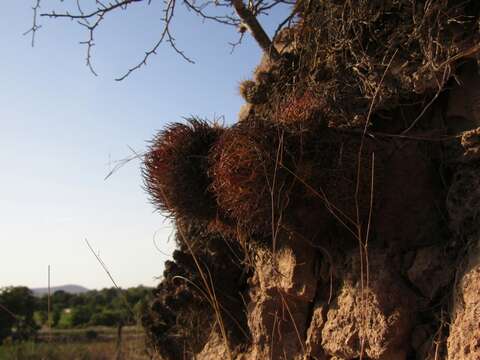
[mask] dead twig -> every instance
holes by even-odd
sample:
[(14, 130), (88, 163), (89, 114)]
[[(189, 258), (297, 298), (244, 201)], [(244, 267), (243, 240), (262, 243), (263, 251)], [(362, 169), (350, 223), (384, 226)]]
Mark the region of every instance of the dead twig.
[(93, 248), (89, 242), (88, 239), (84, 239), (87, 246), (103, 269), (118, 292), (125, 304), (131, 315), (134, 317), (135, 313), (133, 309), (130, 305), (126, 296), (116, 282), (109, 270), (107, 266), (104, 262), (100, 256)]
[[(165, 0), (160, 21), (164, 23), (157, 39), (150, 49), (146, 51), (140, 61), (130, 68), (122, 75), (114, 79), (121, 82), (135, 71), (146, 65), (150, 57), (157, 54), (158, 50), (163, 43), (168, 43), (173, 50), (188, 63), (196, 63), (182, 49), (178, 47), (172, 30), (172, 24), (178, 4), (183, 4), (187, 10), (194, 13), (205, 21), (212, 21), (222, 25), (238, 27), (244, 25), (250, 30), (253, 37), (268, 56), (275, 60), (279, 58), (279, 54), (273, 46), (272, 42), (256, 17), (261, 14), (265, 14), (274, 7), (278, 5), (292, 5), (294, 0), (250, 0), (247, 7), (242, 0), (218, 0), (214, 1), (206, 0), (199, 1), (191, 0)], [(79, 0), (76, 0), (76, 11), (66, 11), (60, 13), (53, 11), (40, 14), (40, 16), (55, 19), (67, 19), (74, 20), (87, 30), (88, 35), (86, 40), (79, 43), (86, 46), (86, 64), (94, 76), (98, 75), (92, 64), (92, 49), (95, 45), (95, 32), (109, 14), (119, 10), (125, 10), (136, 2), (141, 4), (142, 0), (117, 0), (113, 2), (106, 3), (96, 0), (96, 9), (86, 12), (81, 6)], [(41, 26), (36, 23), (41, 0), (35, 0), (36, 2), (33, 8), (33, 25), (24, 35), (32, 33), (32, 47), (34, 43), (36, 32)], [(236, 43), (230, 43), (233, 49), (242, 42), (244, 30)], [(211, 14), (207, 11), (209, 7), (216, 8)], [(222, 8), (226, 10), (222, 13), (217, 10)], [(149, 6), (152, 1), (144, 2)]]
[(40, 8), (40, 4), (41, 0), (35, 0), (36, 2), (34, 6), (32, 7), (33, 13), (33, 23), (31, 28), (22, 34), (25, 36), (31, 33), (31, 46), (34, 47), (35, 43), (35, 39), (36, 33), (41, 27), (42, 26), (37, 23), (38, 21), (38, 12)]

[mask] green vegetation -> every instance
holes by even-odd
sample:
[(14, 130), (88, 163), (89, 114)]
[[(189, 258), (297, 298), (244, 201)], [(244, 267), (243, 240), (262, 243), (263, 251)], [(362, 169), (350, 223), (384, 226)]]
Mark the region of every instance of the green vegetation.
[[(120, 324), (127, 325), (132, 325), (137, 324), (141, 316), (141, 312), (145, 305), (151, 292), (150, 288), (141, 286), (124, 290), (119, 290), (115, 288), (104, 289), (99, 291), (95, 290), (80, 294), (70, 294), (63, 291), (57, 291), (51, 297), (52, 319), (52, 327), (64, 328), (64, 329), (89, 326), (115, 326)], [(35, 318), (43, 320), (39, 325), (46, 325), (47, 319), (48, 296), (42, 296), (37, 302)]]
[(0, 344), (8, 337), (15, 341), (20, 340), (24, 340), (29, 338), (36, 333), (38, 327), (34, 320), (34, 312), (36, 301), (31, 291), (25, 287), (8, 287), (6, 288), (0, 289)]
[[(150, 296), (151, 288), (140, 286), (123, 290), (114, 288), (95, 290), (80, 294), (72, 294), (61, 291), (57, 291), (50, 297), (51, 307), (50, 321), (53, 329), (68, 329), (83, 328), (95, 326), (105, 326), (109, 327), (122, 325), (134, 325), (138, 324)], [(10, 287), (0, 289), (0, 344), (9, 337), (13, 342), (35, 338), (38, 330), (48, 326), (48, 295), (38, 298), (34, 297), (31, 291), (25, 287)]]

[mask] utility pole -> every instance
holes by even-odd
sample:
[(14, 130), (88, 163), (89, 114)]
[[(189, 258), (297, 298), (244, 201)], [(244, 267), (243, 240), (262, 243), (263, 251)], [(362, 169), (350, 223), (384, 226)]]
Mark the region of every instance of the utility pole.
[(52, 326), (51, 321), (51, 267), (52, 266), (48, 265), (48, 288), (47, 313), (47, 323), (49, 335), (49, 340), (51, 340), (51, 330)]

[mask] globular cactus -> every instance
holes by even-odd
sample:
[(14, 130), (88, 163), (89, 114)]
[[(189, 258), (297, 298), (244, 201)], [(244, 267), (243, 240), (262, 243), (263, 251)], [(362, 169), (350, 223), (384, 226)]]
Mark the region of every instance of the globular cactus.
[(211, 180), (208, 175), (208, 155), (211, 148), (224, 130), (220, 127), (197, 119), (190, 119), (186, 124), (178, 123), (172, 124), (158, 134), (151, 143), (149, 150), (146, 154), (144, 160), (143, 172), (146, 189), (157, 209), (177, 218), (191, 218), (201, 220), (210, 220), (216, 216), (216, 201), (210, 189)]

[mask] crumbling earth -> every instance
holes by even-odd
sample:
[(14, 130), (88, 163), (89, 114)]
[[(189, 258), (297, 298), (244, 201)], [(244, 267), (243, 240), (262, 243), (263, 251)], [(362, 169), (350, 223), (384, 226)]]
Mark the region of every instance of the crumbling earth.
[(478, 65), (480, 4), (476, 1), (430, 0), (348, 1), (303, 1), (292, 25), (280, 32), (273, 42), (281, 56), (274, 62), (265, 55), (251, 80), (241, 85), (241, 92), (247, 102), (239, 115), (239, 122), (227, 129), (194, 119), (186, 124), (175, 124), (156, 137), (144, 162), (146, 184), (155, 206), (176, 219), (178, 248), (172, 261), (166, 262), (164, 277), (155, 292), (155, 298), (143, 320), (152, 353), (167, 359), (379, 359), (480, 359), (480, 79)]

